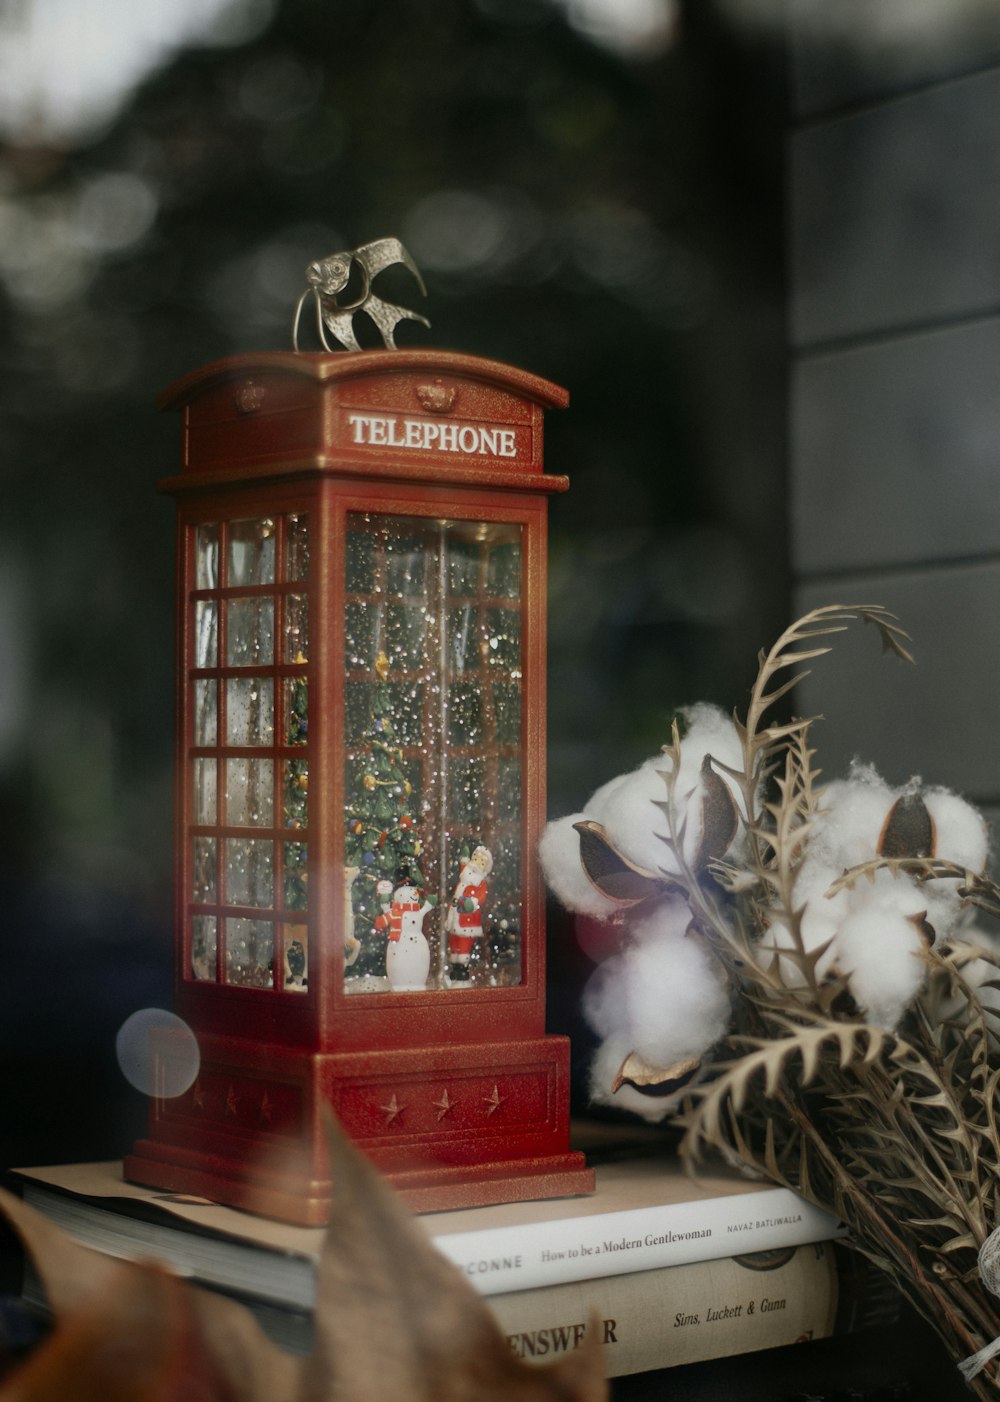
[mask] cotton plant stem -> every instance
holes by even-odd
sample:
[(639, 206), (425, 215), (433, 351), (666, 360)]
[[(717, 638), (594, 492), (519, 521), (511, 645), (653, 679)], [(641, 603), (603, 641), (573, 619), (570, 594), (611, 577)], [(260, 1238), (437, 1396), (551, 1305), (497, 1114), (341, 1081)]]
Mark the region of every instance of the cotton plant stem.
[[(852, 1204), (870, 1236), (881, 1247), (883, 1255), (897, 1262), (907, 1277), (905, 1292), (913, 1305), (930, 1323), (953, 1356), (969, 1357), (1000, 1332), (1000, 1315), (987, 1316), (980, 1303), (970, 1296), (956, 1277), (945, 1287), (932, 1272), (927, 1271), (906, 1241), (890, 1226), (861, 1185), (839, 1160), (805, 1114), (785, 1092), (779, 1092), (778, 1099), (789, 1119), (813, 1147), (833, 1179), (839, 1184), (842, 1197)], [(1000, 1395), (1000, 1379), (984, 1371), (969, 1382), (968, 1386), (979, 1396), (992, 1402)], [(981, 1342), (974, 1338), (952, 1301), (952, 1291), (961, 1295), (964, 1308), (976, 1321), (982, 1332)]]
[[(952, 1276), (946, 1288), (932, 1271), (930, 1275), (905, 1240), (892, 1229), (860, 1182), (842, 1163), (802, 1110), (782, 1091), (781, 1100), (787, 1114), (824, 1160), (827, 1169), (837, 1180), (845, 1197), (858, 1206), (872, 1230), (888, 1244), (887, 1254), (894, 1255), (923, 1289), (943, 1297), (951, 1296), (962, 1299), (962, 1306), (982, 1331), (987, 1343), (1000, 1329), (1000, 1317), (994, 1311), (984, 1309), (983, 1303), (974, 1292), (969, 1292), (957, 1276)], [(970, 1231), (976, 1236), (974, 1224), (969, 1223)]]
[[(979, 1247), (987, 1234), (981, 1215), (971, 1218), (965, 1197), (936, 1145), (917, 1116), (913, 1116), (906, 1124), (899, 1124), (898, 1104), (891, 1119), (901, 1141), (906, 1144), (909, 1135), (916, 1133), (927, 1155), (937, 1170), (937, 1181), (947, 1199), (960, 1209), (962, 1220)], [(884, 1083), (887, 1079), (881, 1067), (860, 1067), (861, 1080), (875, 1083), (878, 1087), (871, 1095), (872, 1103), (876, 1105), (889, 1102), (889, 1096)], [(948, 1110), (956, 1125), (963, 1125), (964, 1117), (955, 1105), (953, 1096), (940, 1077), (933, 1075), (934, 1082), (948, 1103)], [(921, 1056), (920, 1061), (929, 1073), (934, 1074), (933, 1066)], [(971, 1160), (974, 1154), (971, 1145), (966, 1145)]]

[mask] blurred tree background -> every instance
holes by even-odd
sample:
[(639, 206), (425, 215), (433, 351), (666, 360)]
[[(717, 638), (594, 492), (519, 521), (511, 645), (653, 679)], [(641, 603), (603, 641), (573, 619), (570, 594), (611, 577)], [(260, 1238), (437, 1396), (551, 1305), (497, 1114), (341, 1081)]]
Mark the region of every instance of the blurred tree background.
[[(144, 1109), (115, 1069), (114, 1032), (136, 1007), (170, 1004), (173, 691), (173, 504), (154, 488), (178, 463), (178, 422), (155, 416), (154, 394), (194, 366), (235, 351), (290, 347), (290, 321), (310, 259), (390, 233), (401, 237), (426, 277), (431, 333), (408, 323), (399, 338), (514, 362), (569, 388), (572, 408), (547, 420), (547, 463), (572, 481), (551, 510), (549, 804), (553, 816), (575, 809), (598, 784), (656, 751), (675, 707), (697, 699), (742, 704), (757, 651), (786, 619), (782, 138), (785, 113), (780, 35), (763, 0), (146, 0), (18, 0), (0, 13), (0, 282), (3, 494), (0, 515), (0, 908), (9, 968), (0, 1005), (5, 1162), (119, 1155), (143, 1128)], [(572, 1029), (582, 970), (554, 915), (552, 1030)]]

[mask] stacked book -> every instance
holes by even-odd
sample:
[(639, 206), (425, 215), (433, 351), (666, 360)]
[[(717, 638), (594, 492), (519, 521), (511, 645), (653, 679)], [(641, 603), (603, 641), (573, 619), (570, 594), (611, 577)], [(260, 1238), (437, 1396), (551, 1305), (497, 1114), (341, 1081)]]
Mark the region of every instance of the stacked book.
[[(593, 1197), (497, 1206), (426, 1215), (420, 1219), (434, 1243), (487, 1299), (512, 1349), (523, 1359), (544, 1362), (578, 1346), (589, 1328), (597, 1327), (611, 1377), (816, 1339), (893, 1317), (895, 1295), (836, 1244), (841, 1224), (790, 1191), (718, 1167), (693, 1179), (686, 1176), (674, 1156), (635, 1146), (592, 1151), (598, 1186)], [(115, 1256), (160, 1260), (200, 1285), (244, 1302), (275, 1341), (295, 1352), (310, 1351), (315, 1300), (315, 1267), (324, 1231), (282, 1224), (195, 1199), (124, 1183), (119, 1162), (18, 1170), (23, 1198), (80, 1241)]]

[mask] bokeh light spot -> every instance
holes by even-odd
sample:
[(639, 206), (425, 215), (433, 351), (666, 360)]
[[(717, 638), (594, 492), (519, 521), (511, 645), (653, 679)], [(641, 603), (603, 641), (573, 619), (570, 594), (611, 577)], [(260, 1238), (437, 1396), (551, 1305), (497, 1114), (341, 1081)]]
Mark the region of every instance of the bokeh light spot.
[(174, 1098), (186, 1092), (196, 1079), (200, 1068), (200, 1050), (193, 1032), (181, 1018), (164, 1009), (148, 1008), (133, 1013), (122, 1025), (116, 1037), (116, 1053), (120, 1069), (128, 1082), (144, 1094), (161, 1098)]

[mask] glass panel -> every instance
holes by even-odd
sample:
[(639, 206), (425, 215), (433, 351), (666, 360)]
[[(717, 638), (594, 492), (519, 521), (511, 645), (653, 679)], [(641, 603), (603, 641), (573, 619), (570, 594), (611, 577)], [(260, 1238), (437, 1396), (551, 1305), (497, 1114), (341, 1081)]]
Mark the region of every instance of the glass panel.
[(481, 551), (476, 542), (462, 539), (455, 539), (448, 542), (447, 578), (448, 582), (448, 590), (451, 595), (474, 597), (478, 594), (481, 569), (480, 559)]
[(306, 745), (308, 738), (308, 683), (305, 677), (296, 677), (284, 681), (284, 709), (283, 724), (285, 743), (292, 745)]
[(472, 684), (456, 683), (448, 688), (448, 740), (451, 745), (459, 745), (475, 743), (482, 739), (483, 728), (482, 723), (483, 717), (482, 696), (478, 687)]
[(510, 823), (519, 820), (521, 804), (521, 768), (519, 759), (501, 758), (498, 762), (498, 775), (496, 801), (496, 812), (501, 822)]
[(521, 614), (513, 610), (491, 608), (486, 611), (485, 617), (486, 637), (485, 655), (490, 667), (516, 673), (520, 665), (521, 646), (520, 639)]
[(230, 758), (226, 762), (226, 826), (271, 826), (273, 822), (273, 762), (269, 759)]
[(426, 560), (426, 552), (423, 537), (417, 534), (401, 535), (394, 534), (383, 536), (384, 544), (387, 592), (391, 596), (407, 597), (423, 594)]
[(193, 901), (206, 904), (216, 901), (217, 885), (217, 844), (215, 838), (195, 837), (192, 842), (192, 872), (191, 895)]
[(490, 934), (486, 954), (498, 984), (506, 986), (519, 983), (521, 979), (521, 914), (519, 877), (521, 862), (520, 832), (518, 828), (495, 841), (490, 904)]
[(305, 595), (287, 595), (285, 602), (285, 635), (284, 658), (285, 662), (301, 664), (307, 662), (309, 649), (308, 630), (308, 601)]
[(409, 799), (410, 809), (413, 813), (418, 813), (422, 806), (422, 783), (423, 765), (421, 759), (404, 760), (401, 766), (404, 777), (404, 791)]
[(273, 583), (275, 579), (275, 523), (269, 518), (230, 522), (229, 529), (228, 567), (227, 583), (229, 587), (247, 586)]
[(284, 762), (283, 768), (284, 818), (286, 827), (305, 829), (308, 824), (308, 762), (302, 758)]
[(211, 680), (199, 680), (194, 682), (194, 710), (193, 743), (197, 746), (215, 746), (217, 739), (217, 683)]
[(229, 918), (225, 921), (226, 929), (226, 953), (225, 966), (227, 983), (249, 987), (271, 987), (273, 983), (273, 955), (274, 935), (272, 922), (245, 918)]
[(196, 980), (216, 981), (217, 923), (215, 916), (194, 915), (191, 920), (192, 931), (191, 952), (191, 973)]
[(269, 841), (245, 838), (230, 838), (225, 841), (226, 904), (270, 908), (273, 903), (273, 844)]
[(453, 759), (448, 766), (447, 805), (448, 816), (451, 822), (465, 826), (471, 825), (478, 828), (482, 823), (483, 803), (486, 786), (486, 768), (484, 759)]
[(521, 696), (520, 687), (515, 683), (495, 681), (492, 688), (494, 717), (497, 739), (502, 745), (516, 745), (520, 743), (521, 733)]
[(370, 668), (374, 666), (376, 654), (376, 627), (381, 621), (381, 612), (377, 605), (369, 606), (367, 599), (359, 602), (348, 602), (345, 612), (345, 635), (346, 665), (349, 669), (361, 667)]
[(215, 759), (194, 759), (193, 764), (193, 773), (192, 786), (193, 790), (192, 817), (193, 822), (198, 825), (214, 825), (217, 820), (217, 768)]
[(274, 601), (269, 596), (228, 600), (226, 604), (227, 627), (226, 658), (227, 666), (271, 665), (274, 655)]
[(346, 683), (344, 691), (345, 701), (345, 738), (351, 746), (362, 733), (369, 715), (374, 687), (366, 683)]
[(226, 683), (227, 708), (226, 727), (227, 744), (234, 746), (272, 745), (274, 728), (273, 683), (270, 678), (239, 678), (229, 678)]
[(306, 991), (308, 980), (308, 932), (305, 924), (297, 924), (284, 927), (282, 939), (283, 946), (284, 986), (286, 991), (301, 992)]
[(388, 697), (388, 708), (383, 715), (384, 723), (392, 725), (394, 737), (397, 743), (404, 746), (418, 746), (424, 739), (424, 713), (425, 687), (419, 684), (404, 683), (395, 685), (387, 685), (384, 689)]
[(521, 593), (521, 549), (519, 539), (505, 543), (498, 544), (490, 551), (488, 564), (486, 590), (488, 594), (494, 597), (519, 598)]
[(386, 611), (386, 648), (389, 666), (393, 672), (416, 670), (424, 664), (428, 621), (427, 613), (420, 604), (406, 606), (390, 605)]
[(389, 938), (394, 928), (431, 952), (426, 987), (442, 990), (520, 982), (521, 870), (521, 528), (514, 525), (358, 514), (348, 517), (345, 556), (346, 611), (344, 739), (345, 745), (345, 986), (350, 992), (397, 991), (424, 986), (424, 974), (400, 983), (398, 941)]
[(374, 534), (364, 529), (362, 523), (368, 518), (353, 518), (355, 523), (346, 538), (345, 563), (345, 585), (348, 593), (360, 592), (367, 593), (375, 590), (376, 559)]
[(479, 610), (471, 604), (467, 603), (459, 607), (450, 609), (448, 613), (448, 654), (449, 664), (453, 673), (461, 673), (468, 669), (476, 669), (479, 665), (481, 656), (479, 620)]
[(296, 514), (286, 517), (286, 555), (285, 578), (290, 581), (305, 581), (308, 577), (309, 554), (308, 515)]
[(219, 527), (215, 524), (204, 524), (197, 527), (195, 533), (195, 573), (196, 589), (214, 589), (218, 587)]
[(213, 600), (203, 600), (195, 602), (194, 652), (194, 666), (198, 668), (210, 668), (218, 666), (218, 612), (217, 603)]
[(284, 846), (283, 858), (284, 862), (284, 900), (285, 908), (291, 910), (306, 910), (308, 903), (308, 872), (307, 867), (308, 853), (307, 844), (300, 842), (286, 842)]

